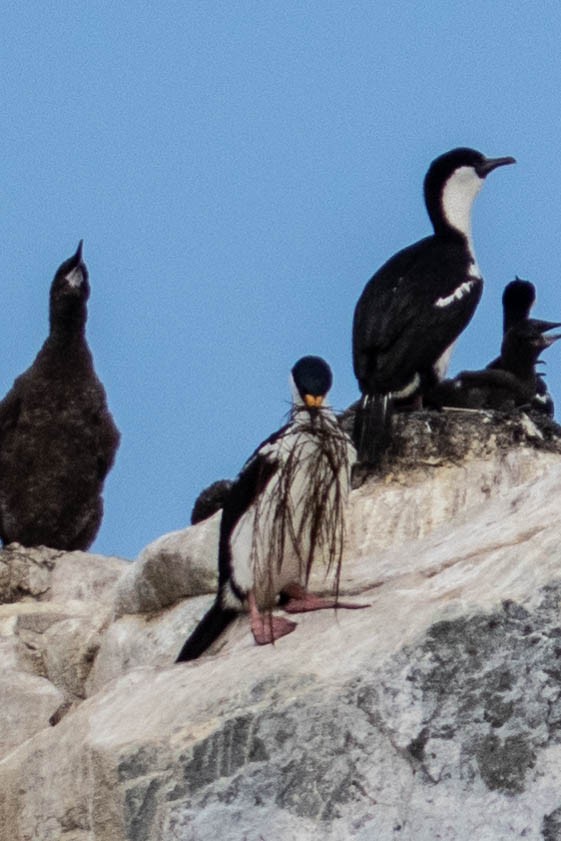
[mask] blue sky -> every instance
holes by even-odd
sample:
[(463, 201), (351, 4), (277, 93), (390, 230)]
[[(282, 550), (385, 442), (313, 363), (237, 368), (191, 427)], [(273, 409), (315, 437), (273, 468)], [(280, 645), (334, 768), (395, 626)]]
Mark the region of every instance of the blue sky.
[[(92, 285), (87, 336), (123, 440), (105, 490), (106, 515), (93, 550), (132, 558), (159, 534), (185, 526), (198, 491), (215, 479), (234, 476), (255, 446), (282, 422), (289, 405), (288, 372), (301, 354), (323, 354), (334, 370), (333, 404), (341, 409), (358, 397), (349, 350), (354, 305), (371, 274), (395, 251), (431, 232), (422, 199), (422, 179), (432, 158), (457, 145), (473, 146), (489, 156), (514, 155), (519, 163), (491, 174), (474, 207), (474, 242), (486, 286), (478, 311), (457, 345), (450, 371), (482, 366), (498, 353), (502, 288), (517, 274), (534, 282), (538, 290), (537, 316), (561, 320), (561, 61), (561, 7), (558, 3), (410, 2), (245, 2), (31, 2), (3, 9), (0, 60), (2, 114), (0, 274), (4, 296), (0, 314), (0, 388), (2, 395), (33, 360), (47, 333), (47, 294), (55, 270), (82, 238)], [(547, 382), (561, 411), (560, 346), (547, 351)]]

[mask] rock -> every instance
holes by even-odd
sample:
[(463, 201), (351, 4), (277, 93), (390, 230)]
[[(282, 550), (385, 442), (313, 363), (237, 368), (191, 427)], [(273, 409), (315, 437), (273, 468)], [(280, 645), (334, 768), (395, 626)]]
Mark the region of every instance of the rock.
[[(114, 619), (96, 627), (99, 648), (88, 676), (52, 666), (47, 638), (62, 650), (66, 629), (85, 663), (91, 629), (76, 622), (84, 612), (46, 600), (43, 583), (34, 598), (0, 607), (0, 655), (5, 675), (19, 674), (34, 657), (66, 688), (34, 715), (32, 737), (0, 760), (0, 824), (10, 841), (130, 841), (270, 841), (436, 841), (555, 841), (561, 825), (561, 462), (554, 428), (551, 434), (525, 416), (517, 416), (504, 433), (494, 419), (448, 419), (437, 433), (446, 445), (446, 458), (441, 461), (421, 428), (408, 430), (415, 452), (404, 451), (379, 478), (368, 477), (352, 495), (348, 547), (340, 590), (372, 606), (361, 611), (323, 611), (300, 615), (295, 632), (270, 647), (255, 647), (244, 616), (234, 623), (210, 654), (191, 664), (172, 663), (186, 635), (212, 600), (212, 594), (178, 601), (176, 588), (190, 589), (200, 572), (196, 557), (215, 563), (218, 517), (152, 544), (104, 596), (103, 606)], [(77, 688), (90, 696), (80, 703)]]
[(428, 465), (421, 466), (412, 471), (399, 471), (385, 477), (382, 481), (371, 476), (352, 494), (348, 522), (348, 557), (371, 556), (383, 549), (423, 537), (442, 524), (446, 523), (508, 491), (540, 476), (551, 467), (559, 463), (559, 455), (535, 450), (529, 447), (520, 447), (517, 451), (497, 452), (494, 457), (466, 459), (458, 464)]
[(51, 716), (59, 716), (74, 703), (85, 697), (85, 683), (100, 644), (101, 632), (110, 619), (116, 582), (128, 565), (122, 560), (78, 552), (66, 553), (42, 547), (30, 549), (13, 544), (0, 552), (0, 666), (3, 677), (2, 690), (2, 709), (12, 710), (8, 741), (0, 742), (4, 749), (12, 748), (49, 724)]
[(128, 565), (123, 559), (90, 554), (80, 551), (64, 552), (46, 547), (25, 548), (16, 542), (0, 550), (0, 603), (13, 602), (26, 597), (32, 597), (42, 601), (91, 600), (101, 602), (108, 602), (118, 580)]
[[(510, 413), (465, 409), (446, 409), (441, 411), (396, 412), (392, 417), (392, 434), (391, 445), (382, 464), (375, 474), (377, 478), (390, 476), (396, 472), (416, 471), (421, 466), (432, 466), (458, 463), (465, 460), (493, 457), (500, 453), (506, 453), (521, 446), (530, 446), (534, 451), (561, 454), (561, 427), (551, 418), (538, 412), (515, 411)], [(351, 434), (354, 420), (354, 406), (341, 415), (342, 426)], [(365, 476), (362, 468), (358, 470), (358, 482)]]
[(370, 474), (358, 471), (349, 509), (348, 556), (355, 557), (368, 554), (421, 537), (454, 517), (542, 474), (548, 467), (559, 463), (561, 452), (561, 428), (545, 415), (518, 413), (505, 416), (499, 413), (467, 410), (451, 410), (444, 412), (428, 412), (402, 413), (394, 417), (394, 437), (391, 453), (379, 472)]
[(86, 602), (95, 602), (106, 605), (110, 603), (119, 582), (131, 566), (130, 562), (119, 558), (96, 555), (79, 551), (61, 553), (56, 561), (53, 571), (48, 598), (53, 601), (64, 602), (71, 600)]
[(25, 597), (29, 596), (39, 599), (45, 597), (50, 588), (51, 576), (56, 560), (62, 553), (58, 550), (41, 547), (32, 550), (24, 548), (20, 544), (14, 543), (5, 548), (0, 550), (0, 603), (13, 602)]
[[(0, 731), (0, 759), (18, 745), (49, 726), (49, 719), (64, 702), (64, 695), (44, 678), (8, 669), (0, 672), (0, 708), (2, 712), (2, 727)], [(0, 827), (7, 825), (0, 823)]]
[(100, 647), (86, 684), (87, 695), (91, 697), (109, 682), (127, 673), (132, 669), (145, 665), (160, 666), (173, 663), (178, 654), (183, 640), (202, 617), (215, 597), (208, 595), (183, 600), (167, 610), (156, 614), (139, 614), (122, 616), (111, 624), (102, 638)]
[(182, 598), (215, 592), (217, 584), (217, 559), (219, 527), (221, 514), (217, 512), (214, 516), (194, 526), (166, 534), (147, 546), (119, 583), (114, 606), (116, 618), (128, 613), (156, 612), (175, 603)]

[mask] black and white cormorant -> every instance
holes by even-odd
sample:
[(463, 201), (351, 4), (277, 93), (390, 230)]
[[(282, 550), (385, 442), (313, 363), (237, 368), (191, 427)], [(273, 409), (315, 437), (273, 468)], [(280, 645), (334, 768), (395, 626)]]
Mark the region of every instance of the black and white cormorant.
[[(502, 296), (503, 314), (503, 337), (510, 328), (529, 321), (529, 315), (536, 299), (536, 293), (535, 286), (529, 281), (517, 278), (506, 285)], [(549, 392), (542, 373), (536, 371), (536, 392), (531, 404), (533, 409), (550, 417), (554, 417), (554, 402)], [(500, 357), (490, 362), (487, 367), (493, 369), (501, 369), (503, 365)]]
[(88, 549), (96, 535), (102, 520), (103, 504), (101, 494), (105, 477), (113, 463), (120, 436), (107, 406), (105, 390), (95, 374), (92, 357), (85, 336), (89, 291), (88, 271), (82, 257), (82, 241), (76, 253), (58, 268), (50, 292), (50, 333), (31, 367), (16, 379), (11, 389), (0, 403), (0, 537), (4, 544), (16, 541), (27, 546), (44, 545), (65, 550)]
[(467, 148), (457, 148), (434, 159), (424, 179), (425, 204), (434, 229), (434, 234), (398, 252), (379, 269), (367, 284), (356, 306), (353, 327), (353, 365), (362, 396), (361, 406), (356, 415), (354, 436), (360, 462), (376, 464), (387, 441), (390, 405), (392, 401), (419, 401), (427, 389), (444, 377), (455, 340), (470, 321), (480, 298), (483, 283), (475, 255), (471, 232), (471, 207), (488, 174), (498, 167), (515, 162), (513, 157), (487, 158), (478, 151)]
[[(337, 602), (344, 534), (344, 518), (352, 466), (356, 456), (352, 443), (324, 401), (333, 381), (330, 368), (321, 357), (305, 356), (292, 367), (293, 403), (290, 422), (261, 444), (245, 464), (224, 501), (220, 532), (218, 561), (219, 583), (215, 602), (186, 641), (176, 662), (197, 659), (240, 612), (247, 609), (254, 638), (257, 644), (271, 643), (294, 630), (296, 623), (271, 613), (280, 595), (282, 609), (290, 613), (333, 607), (360, 607)], [(312, 563), (325, 561), (327, 571), (334, 570), (335, 599), (321, 599), (306, 590)]]
[(427, 400), (436, 407), (446, 407), (495, 410), (507, 412), (517, 408), (536, 409), (542, 381), (536, 370), (536, 364), (542, 351), (549, 347), (560, 338), (561, 334), (547, 335), (551, 330), (561, 327), (561, 323), (548, 322), (534, 319), (524, 318), (509, 327), (502, 341), (500, 356), (481, 371), (462, 371), (453, 379), (439, 382), (427, 396)]

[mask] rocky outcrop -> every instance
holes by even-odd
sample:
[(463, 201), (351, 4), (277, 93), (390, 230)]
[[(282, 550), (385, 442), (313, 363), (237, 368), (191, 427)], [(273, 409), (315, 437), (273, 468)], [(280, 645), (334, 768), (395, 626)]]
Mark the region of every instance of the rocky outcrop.
[[(124, 841), (199, 841), (222, 838), (232, 841), (372, 841), (473, 841), (554, 841), (561, 838), (561, 467), (559, 442), (524, 416), (513, 422), (506, 443), (492, 415), (488, 427), (470, 415), (438, 433), (467, 443), (432, 463), (418, 443), (427, 419), (409, 419), (409, 434), (417, 441), (415, 459), (407, 449), (382, 476), (368, 478), (353, 493), (342, 591), (371, 606), (361, 611), (325, 611), (297, 616), (298, 629), (272, 647), (256, 648), (242, 616), (209, 655), (192, 664), (172, 664), (184, 638), (213, 597), (211, 566), (219, 516), (148, 546), (137, 562), (11, 548), (0, 554), (0, 580), (6, 603), (0, 607), (0, 655), (6, 682), (0, 685), (2, 708), (8, 711), (11, 738), (0, 740), (0, 838), (12, 841)], [(64, 578), (68, 596), (56, 589)], [(318, 574), (316, 587), (329, 587)]]
[(65, 553), (43, 547), (32, 550), (13, 544), (0, 553), (0, 692), (3, 726), (0, 735), (0, 756), (55, 721), (74, 704), (84, 699), (86, 694), (85, 684), (101, 642), (102, 636), (111, 620), (115, 586), (127, 565), (125, 561), (78, 552)]

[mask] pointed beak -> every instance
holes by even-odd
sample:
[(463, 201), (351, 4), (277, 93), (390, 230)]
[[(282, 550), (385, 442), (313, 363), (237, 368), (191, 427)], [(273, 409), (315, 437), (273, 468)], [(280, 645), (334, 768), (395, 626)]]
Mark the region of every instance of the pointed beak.
[(515, 157), (507, 156), (506, 157), (492, 158), (486, 158), (482, 163), (478, 165), (476, 170), (478, 175), (482, 178), (485, 178), (490, 172), (499, 167), (516, 163)]
[(72, 256), (70, 266), (77, 267), (83, 264), (82, 250), (83, 248), (83, 238), (79, 242), (77, 249), (74, 255)]
[(87, 270), (82, 257), (83, 240), (80, 240), (78, 247), (74, 255), (68, 260), (65, 279), (69, 288), (74, 291), (78, 292), (81, 288), (84, 281), (87, 277)]
[(316, 396), (315, 395), (305, 394), (304, 397), (304, 402), (307, 408), (318, 408), (322, 406), (324, 400), (324, 396), (320, 395)]

